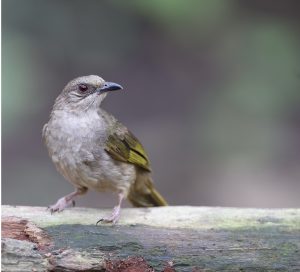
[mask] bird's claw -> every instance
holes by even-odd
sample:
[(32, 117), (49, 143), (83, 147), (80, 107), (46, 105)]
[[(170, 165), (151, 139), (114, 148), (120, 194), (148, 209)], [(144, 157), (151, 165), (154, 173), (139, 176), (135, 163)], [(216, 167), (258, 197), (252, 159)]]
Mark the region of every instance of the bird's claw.
[(54, 205), (50, 206), (49, 205), (46, 209), (46, 211), (50, 211), (51, 215), (52, 214), (57, 211), (60, 211), (58, 209), (54, 210), (56, 209), (52, 208)]
[(119, 218), (112, 218), (108, 217), (110, 218), (101, 218), (101, 219), (97, 221), (96, 226), (100, 223), (112, 223), (114, 225), (116, 224)]
[(68, 201), (64, 196), (63, 198), (61, 198), (53, 205), (47, 207), (47, 211), (48, 209), (52, 215), (53, 213), (57, 212), (61, 212), (62, 211), (67, 207), (71, 205), (74, 207), (75, 205), (75, 201), (73, 199)]
[(118, 222), (120, 215), (120, 206), (119, 208), (118, 206), (114, 208), (112, 214), (110, 216), (101, 218), (101, 219), (97, 221), (96, 225), (98, 225), (100, 223), (112, 223), (114, 225)]
[(99, 219), (96, 223), (96, 227), (100, 222), (103, 222), (105, 220), (103, 218)]

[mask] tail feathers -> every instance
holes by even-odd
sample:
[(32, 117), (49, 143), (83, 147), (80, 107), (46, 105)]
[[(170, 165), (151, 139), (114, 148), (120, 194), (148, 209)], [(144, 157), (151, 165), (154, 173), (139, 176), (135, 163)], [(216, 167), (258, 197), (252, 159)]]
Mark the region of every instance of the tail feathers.
[(139, 207), (144, 207), (163, 206), (167, 206), (168, 204), (164, 198), (161, 195), (154, 187), (152, 182), (150, 178), (143, 182), (139, 182), (137, 185), (138, 180), (137, 180), (135, 185), (132, 186), (128, 195), (128, 199), (134, 206)]
[(154, 202), (151, 202), (155, 205), (153, 206), (166, 206), (169, 204), (166, 201), (158, 191), (153, 187), (152, 186), (151, 195), (151, 200)]

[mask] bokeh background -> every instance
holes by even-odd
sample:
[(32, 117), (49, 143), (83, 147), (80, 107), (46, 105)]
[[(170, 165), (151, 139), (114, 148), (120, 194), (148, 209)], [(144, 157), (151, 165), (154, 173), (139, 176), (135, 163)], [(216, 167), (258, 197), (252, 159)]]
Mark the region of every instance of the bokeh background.
[[(164, 0), (99, 1), (95, 0), (2, 0), (2, 204), (35, 205), (49, 205), (74, 189), (56, 171), (41, 140), (42, 127), (47, 121), (54, 100), (68, 81), (80, 75), (99, 74), (107, 80), (119, 83), (125, 87), (125, 91), (111, 94), (104, 103), (104, 108), (112, 113), (132, 131), (143, 143), (151, 160), (156, 186), (172, 205), (238, 206), (243, 207), (299, 207), (300, 201), (300, 1), (283, 0), (192, 0), (188, 1)], [(117, 201), (111, 194), (91, 192), (78, 200), (77, 205), (95, 207), (110, 207)]]

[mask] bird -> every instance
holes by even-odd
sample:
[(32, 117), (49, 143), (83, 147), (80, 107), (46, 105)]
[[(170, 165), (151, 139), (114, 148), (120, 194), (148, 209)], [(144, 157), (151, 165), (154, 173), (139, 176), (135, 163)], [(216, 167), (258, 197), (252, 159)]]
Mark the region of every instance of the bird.
[(120, 218), (121, 205), (124, 199), (128, 199), (134, 206), (141, 207), (168, 206), (167, 202), (161, 194), (155, 189), (151, 175), (151, 171), (149, 159), (144, 148), (138, 139), (122, 124), (112, 115), (102, 109), (101, 104), (109, 92), (123, 90), (122, 86), (116, 83), (108, 82), (96, 74), (75, 78), (68, 83), (56, 99), (50, 115), (49, 121), (43, 126), (42, 137), (51, 158), (59, 173), (74, 186), (75, 190), (71, 193), (62, 197), (54, 204), (48, 207), (51, 213), (59, 212), (70, 206), (75, 206), (75, 198), (85, 194), (89, 189), (99, 192), (111, 192), (117, 195), (118, 201), (111, 214), (98, 220), (97, 224), (101, 222), (115, 224)]

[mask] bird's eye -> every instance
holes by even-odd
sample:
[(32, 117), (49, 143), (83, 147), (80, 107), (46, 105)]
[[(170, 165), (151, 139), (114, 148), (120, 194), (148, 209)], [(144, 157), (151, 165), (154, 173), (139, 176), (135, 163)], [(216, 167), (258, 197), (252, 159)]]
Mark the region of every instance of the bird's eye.
[(84, 92), (88, 90), (88, 86), (84, 84), (80, 84), (79, 86), (79, 90), (82, 92)]

